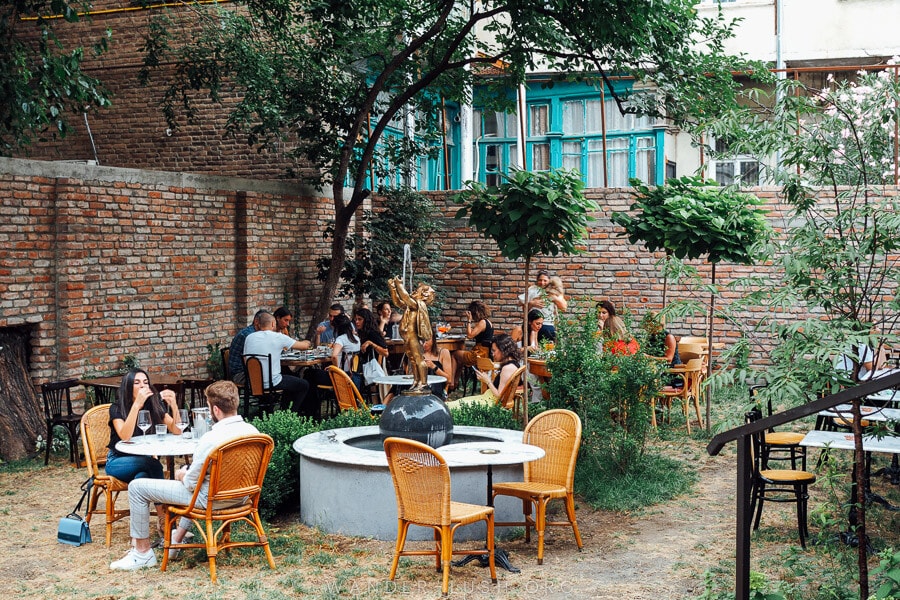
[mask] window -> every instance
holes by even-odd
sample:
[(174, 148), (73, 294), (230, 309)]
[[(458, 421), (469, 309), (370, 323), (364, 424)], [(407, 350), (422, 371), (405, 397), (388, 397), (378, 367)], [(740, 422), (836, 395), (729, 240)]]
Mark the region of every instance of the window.
[(728, 140), (716, 139), (714, 146), (717, 158), (711, 161), (711, 167), (714, 171), (717, 183), (723, 186), (735, 184), (746, 186), (758, 186), (760, 182), (760, 164), (754, 157), (747, 155), (739, 155), (730, 156)]

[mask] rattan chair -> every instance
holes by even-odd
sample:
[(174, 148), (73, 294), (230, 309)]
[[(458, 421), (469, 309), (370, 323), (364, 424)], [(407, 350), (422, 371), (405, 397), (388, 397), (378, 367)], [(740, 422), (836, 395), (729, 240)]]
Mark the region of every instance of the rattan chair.
[(69, 440), (70, 459), (74, 464), (78, 465), (78, 452), (77, 443), (79, 432), (79, 426), (82, 415), (73, 411), (70, 392), (71, 388), (78, 385), (78, 379), (72, 379), (47, 383), (41, 385), (45, 413), (45, 421), (47, 429), (45, 459), (45, 465), (49, 464), (49, 458), (53, 440), (53, 431), (58, 425), (66, 430)]
[(501, 392), (501, 394), (496, 402), (505, 408), (512, 410), (515, 406), (515, 397), (519, 390), (520, 385), (525, 369), (525, 365), (524, 365), (516, 369)]
[(359, 391), (348, 374), (337, 366), (329, 365), (326, 370), (332, 382), (332, 387), (338, 406), (338, 411), (351, 410), (369, 410)]
[[(788, 502), (797, 504), (797, 524), (801, 547), (805, 548), (805, 541), (808, 536), (808, 518), (807, 514), (808, 496), (808, 486), (816, 482), (816, 475), (805, 470), (785, 469), (768, 469), (763, 467), (763, 434), (757, 433), (752, 436), (752, 475), (751, 504), (748, 518), (753, 518), (753, 530), (759, 528), (764, 501), (784, 503)], [(745, 421), (749, 423), (760, 419), (762, 415), (758, 408), (745, 414)]]
[[(93, 480), (87, 511), (86, 520), (89, 524), (93, 514), (104, 514), (106, 521), (105, 543), (110, 547), (112, 527), (114, 522), (130, 515), (129, 509), (116, 509), (115, 505), (120, 492), (127, 491), (128, 484), (102, 472), (102, 468), (106, 463), (107, 449), (110, 439), (109, 412), (109, 403), (90, 408), (82, 417), (80, 428), (83, 447), (88, 473)], [(97, 507), (100, 493), (104, 494), (105, 504), (102, 510)]]
[[(269, 461), (274, 449), (274, 440), (265, 433), (243, 437), (224, 443), (211, 452), (204, 462), (198, 481), (209, 478), (206, 507), (196, 506), (202, 486), (196, 485), (189, 506), (170, 505), (166, 507), (164, 531), (171, 531), (176, 518), (185, 517), (193, 521), (203, 542), (177, 544), (177, 549), (204, 548), (208, 556), (211, 582), (217, 582), (216, 561), (219, 552), (234, 547), (263, 547), (269, 566), (274, 570), (276, 566), (258, 510), (262, 487)], [(231, 536), (232, 524), (242, 521), (254, 528), (259, 541), (232, 541)], [(171, 536), (165, 536), (165, 542), (161, 570), (166, 571), (171, 545)], [(246, 499), (241, 503), (225, 508), (214, 508), (215, 503), (232, 503), (242, 498)], [(214, 529), (214, 521), (219, 526)]]
[[(525, 526), (525, 541), (530, 543), (530, 531), (533, 526), (538, 534), (538, 565), (543, 563), (544, 537), (546, 526), (572, 526), (579, 551), (584, 547), (577, 524), (575, 512), (573, 485), (576, 460), (582, 437), (581, 419), (573, 412), (559, 408), (539, 413), (525, 428), (522, 442), (544, 448), (545, 456), (538, 461), (524, 463), (524, 482), (505, 482), (493, 484), (493, 498), (502, 495), (520, 498), (523, 503), (524, 522), (497, 522), (496, 526)], [(546, 521), (546, 511), (549, 501), (557, 498), (564, 499), (568, 521)], [(532, 504), (536, 509), (536, 517), (532, 517)]]
[[(494, 507), (470, 504), (451, 501), (451, 482), (449, 468), (441, 455), (429, 446), (409, 439), (389, 437), (383, 442), (396, 494), (398, 515), (398, 535), (389, 578), (394, 581), (400, 556), (435, 556), (437, 569), (442, 574), (442, 593), (446, 596), (449, 590), (450, 561), (453, 554), (487, 556), (492, 582), (497, 583), (494, 555)], [(486, 548), (475, 550), (453, 550), (453, 539), (456, 529), (461, 526), (482, 521), (486, 521)], [(408, 529), (411, 524), (433, 528), (435, 537), (435, 548), (431, 550), (404, 550)]]

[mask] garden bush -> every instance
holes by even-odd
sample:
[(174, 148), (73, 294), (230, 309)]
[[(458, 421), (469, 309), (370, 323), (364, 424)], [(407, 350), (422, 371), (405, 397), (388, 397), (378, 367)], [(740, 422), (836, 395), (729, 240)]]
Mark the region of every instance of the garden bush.
[(274, 451), (266, 475), (260, 501), (260, 511), (263, 518), (270, 519), (280, 512), (284, 511), (290, 503), (294, 505), (299, 497), (298, 481), (299, 457), (294, 451), (292, 445), (297, 439), (320, 429), (319, 424), (308, 418), (299, 416), (291, 411), (276, 411), (274, 413), (253, 419), (252, 423), (259, 431), (272, 437), (275, 443)]
[(514, 419), (511, 411), (499, 405), (466, 404), (456, 407), (451, 410), (454, 426), (472, 426), (491, 427), (516, 430), (522, 430), (522, 425)]

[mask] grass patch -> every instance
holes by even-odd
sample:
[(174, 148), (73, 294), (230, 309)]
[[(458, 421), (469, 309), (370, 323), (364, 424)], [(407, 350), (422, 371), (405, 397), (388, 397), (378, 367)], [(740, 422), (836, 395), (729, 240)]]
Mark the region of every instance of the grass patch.
[(673, 498), (688, 491), (696, 480), (696, 474), (680, 461), (655, 454), (646, 454), (642, 460), (634, 463), (627, 473), (619, 472), (609, 465), (587, 458), (578, 462), (575, 477), (575, 490), (594, 508), (624, 512), (638, 510)]

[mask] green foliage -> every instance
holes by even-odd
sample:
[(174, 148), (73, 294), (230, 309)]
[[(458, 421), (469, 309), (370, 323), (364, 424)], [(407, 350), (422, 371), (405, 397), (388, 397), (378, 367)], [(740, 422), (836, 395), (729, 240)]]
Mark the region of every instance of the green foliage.
[(682, 462), (671, 458), (648, 452), (638, 461), (630, 465), (627, 471), (623, 472), (613, 463), (601, 460), (597, 453), (591, 452), (584, 444), (576, 466), (575, 481), (575, 491), (596, 509), (624, 512), (638, 511), (688, 492), (697, 479), (697, 475)]
[[(779, 592), (772, 592), (768, 591), (768, 581), (765, 574), (751, 570), (750, 575), (750, 591), (749, 600), (785, 600), (785, 595)], [(696, 600), (733, 600), (735, 596), (734, 592), (717, 589), (716, 585), (716, 581), (712, 573), (708, 571), (704, 574), (705, 582), (705, 589), (704, 593), (697, 597)]]
[(635, 216), (622, 212), (611, 215), (613, 222), (623, 227), (630, 243), (643, 242), (650, 252), (662, 250), (680, 259), (706, 258), (711, 264), (723, 261), (741, 264), (752, 264), (757, 257), (758, 246), (772, 234), (765, 217), (766, 211), (755, 207), (763, 204), (758, 198), (692, 176), (668, 180), (666, 185), (651, 188), (635, 179), (631, 180), (636, 200), (630, 207)]
[(218, 381), (225, 378), (225, 372), (222, 357), (220, 341), (213, 343), (208, 343), (206, 347), (208, 355), (207, 356), (206, 364), (209, 376), (213, 379)]
[(481, 404), (465, 404), (451, 409), (454, 426), (468, 426), (491, 427), (515, 430), (523, 427), (513, 416), (511, 411), (496, 404), (487, 405)]
[(900, 551), (895, 551), (892, 547), (879, 553), (880, 562), (878, 567), (872, 570), (871, 574), (875, 583), (876, 591), (874, 597), (877, 600), (895, 600), (900, 598)]
[[(0, 4), (0, 37), (4, 42), (0, 47), (0, 155), (6, 156), (39, 140), (66, 136), (71, 131), (70, 118), (110, 104), (108, 93), (99, 80), (85, 74), (81, 68), (85, 51), (83, 47), (66, 48), (57, 37), (56, 30), (80, 20), (79, 12), (89, 10), (90, 3), (80, 0), (11, 0)], [(96, 41), (92, 51), (97, 55), (106, 51), (108, 34)]]
[(339, 413), (335, 416), (322, 421), (317, 430), (325, 430), (351, 427), (368, 426), (377, 425), (377, 423), (368, 412), (360, 410), (347, 410)]
[(275, 448), (266, 475), (260, 502), (260, 510), (263, 517), (269, 519), (289, 506), (294, 506), (299, 499), (298, 481), (299, 465), (299, 458), (293, 450), (292, 445), (299, 438), (319, 430), (319, 425), (312, 420), (299, 416), (291, 411), (276, 411), (274, 413), (253, 419), (252, 423), (259, 431), (272, 437), (275, 443)]
[(510, 260), (529, 259), (539, 254), (552, 255), (578, 253), (577, 245), (585, 235), (588, 224), (593, 220), (588, 213), (600, 209), (595, 201), (585, 198), (582, 192), (584, 185), (578, 171), (562, 170), (535, 172), (516, 170), (498, 187), (489, 187), (479, 182), (469, 182), (468, 188), (455, 197), (455, 201), (463, 205), (457, 212), (457, 219), (468, 216), (470, 226), (496, 242), (502, 255)]
[(547, 384), (550, 397), (548, 404), (552, 408), (569, 408), (580, 415), (583, 425), (582, 459), (611, 466), (620, 473), (631, 472), (643, 459), (650, 426), (650, 401), (662, 386), (663, 365), (640, 352), (632, 354), (598, 351), (597, 323), (594, 311), (579, 309), (580, 302), (576, 302), (571, 314), (585, 314), (581, 321), (561, 319), (557, 324), (558, 336), (554, 354), (547, 361), (547, 367), (554, 374)]
[[(435, 218), (436, 210), (434, 204), (428, 196), (417, 193), (408, 188), (383, 190), (384, 202), (381, 211), (364, 211), (363, 218), (364, 235), (350, 237), (347, 242), (348, 254), (341, 277), (343, 282), (338, 291), (343, 295), (368, 296), (375, 299), (390, 298), (386, 280), (400, 273), (403, 265), (403, 244), (410, 244), (412, 257), (416, 260), (417, 272), (429, 267), (431, 262), (437, 257), (437, 249), (432, 237), (439, 231), (439, 225)], [(327, 277), (331, 264), (330, 257), (317, 258), (318, 279), (323, 282)], [(326, 237), (333, 235), (334, 228), (330, 226), (325, 230)], [(418, 281), (426, 281), (419, 276)]]

